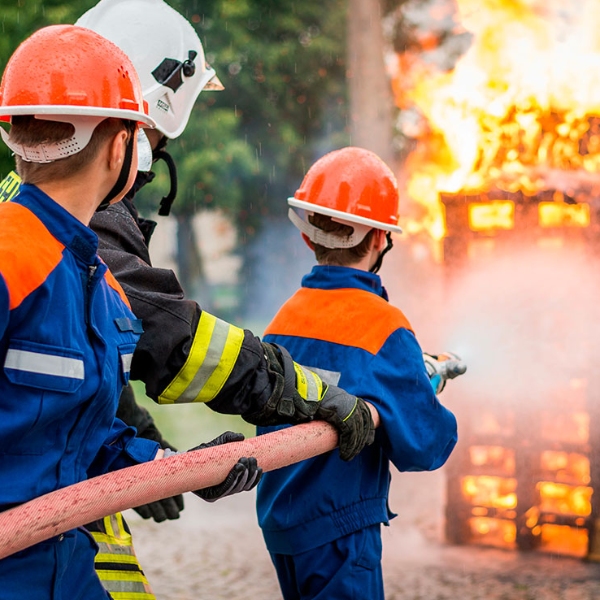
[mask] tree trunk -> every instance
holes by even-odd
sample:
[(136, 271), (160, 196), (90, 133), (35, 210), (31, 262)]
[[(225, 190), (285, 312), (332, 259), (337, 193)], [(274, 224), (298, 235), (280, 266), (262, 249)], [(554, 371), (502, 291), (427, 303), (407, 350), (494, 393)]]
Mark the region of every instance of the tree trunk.
[(177, 258), (178, 278), (187, 297), (198, 302), (204, 310), (211, 311), (210, 293), (207, 284), (194, 226), (194, 217), (187, 215), (177, 215)]
[(394, 106), (390, 80), (385, 70), (384, 47), (385, 49), (382, 21), (382, 12), (380, 0), (349, 0), (347, 41), (348, 51), (351, 144), (376, 152), (392, 168), (395, 162), (392, 143)]

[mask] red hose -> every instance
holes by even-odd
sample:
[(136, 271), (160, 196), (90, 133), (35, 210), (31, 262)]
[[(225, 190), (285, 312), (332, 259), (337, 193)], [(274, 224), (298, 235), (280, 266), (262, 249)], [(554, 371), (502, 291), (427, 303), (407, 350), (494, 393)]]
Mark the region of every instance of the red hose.
[[(338, 438), (336, 430), (325, 422), (319, 421), (287, 428), (243, 441), (185, 453), (115, 471), (44, 495), (0, 514), (0, 559), (64, 532), (121, 511), (189, 491), (205, 488), (220, 483), (240, 457), (254, 457), (265, 472), (281, 468), (332, 450), (337, 446)], [(376, 412), (372, 409), (375, 421)]]

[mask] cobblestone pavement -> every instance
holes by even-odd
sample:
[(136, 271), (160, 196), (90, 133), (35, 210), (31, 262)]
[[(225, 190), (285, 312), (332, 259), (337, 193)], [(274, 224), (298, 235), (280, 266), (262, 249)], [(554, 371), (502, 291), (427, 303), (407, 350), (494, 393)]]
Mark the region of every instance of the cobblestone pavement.
[[(442, 540), (443, 494), (443, 472), (394, 475), (390, 505), (399, 516), (383, 531), (384, 553), (383, 565), (387, 600), (600, 600), (600, 564), (536, 553), (526, 554), (488, 548), (447, 546)], [(277, 600), (281, 598), (275, 574), (264, 546), (254, 511), (254, 493), (247, 493), (208, 504), (191, 495), (186, 496), (186, 508), (178, 521), (160, 524), (142, 520), (131, 510), (126, 515), (133, 531), (136, 551), (159, 600)]]

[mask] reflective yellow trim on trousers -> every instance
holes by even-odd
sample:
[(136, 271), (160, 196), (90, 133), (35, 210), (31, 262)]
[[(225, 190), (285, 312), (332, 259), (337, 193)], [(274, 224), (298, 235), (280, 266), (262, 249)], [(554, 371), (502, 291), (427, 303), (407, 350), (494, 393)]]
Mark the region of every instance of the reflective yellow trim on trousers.
[(189, 355), (184, 366), (158, 399), (159, 404), (202, 402), (210, 402), (219, 392), (229, 377), (238, 358), (244, 337), (244, 331), (203, 311), (201, 316)]
[(111, 595), (114, 600), (157, 600), (154, 595), (134, 551), (131, 534), (127, 531), (121, 513), (104, 518), (104, 519), (96, 525), (102, 531), (90, 531), (99, 547), (99, 551), (95, 558), (96, 572), (103, 586)]

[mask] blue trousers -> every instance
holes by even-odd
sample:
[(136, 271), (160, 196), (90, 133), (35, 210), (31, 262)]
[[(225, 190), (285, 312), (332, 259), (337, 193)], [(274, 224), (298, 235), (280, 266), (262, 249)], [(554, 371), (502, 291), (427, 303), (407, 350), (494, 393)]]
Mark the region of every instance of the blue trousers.
[(103, 588), (94, 570), (94, 562), (97, 546), (91, 535), (82, 529), (77, 529), (55, 537), (0, 560), (0, 599), (7, 600), (106, 600), (111, 597)]
[(271, 554), (271, 558), (275, 567), (284, 600), (368, 600), (384, 600), (384, 594), (381, 561), (382, 549), (380, 525), (378, 524), (337, 539), (332, 542), (300, 554), (293, 555)]

